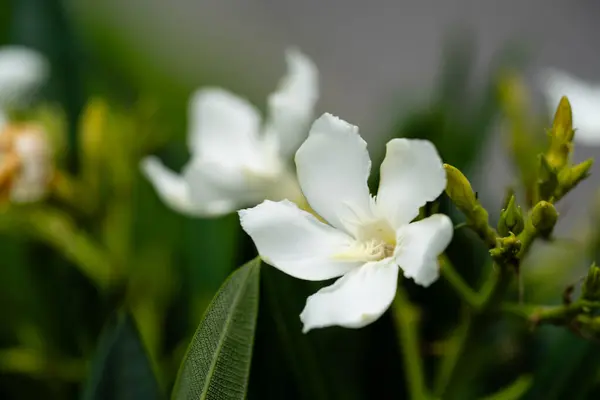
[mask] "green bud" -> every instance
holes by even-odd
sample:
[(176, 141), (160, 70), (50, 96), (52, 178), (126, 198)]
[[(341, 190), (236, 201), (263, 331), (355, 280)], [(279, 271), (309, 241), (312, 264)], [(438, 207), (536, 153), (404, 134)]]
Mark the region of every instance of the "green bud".
[(80, 121), (80, 144), (84, 161), (96, 162), (101, 156), (104, 141), (106, 140), (105, 135), (108, 129), (108, 125), (109, 109), (107, 103), (100, 99), (92, 99), (87, 104), (83, 111), (82, 117)]
[(459, 169), (447, 164), (443, 164), (447, 177), (447, 184), (445, 192), (452, 201), (466, 217), (467, 223), (486, 243), (490, 247), (494, 247), (496, 238), (496, 233), (488, 224), (489, 216), (487, 211), (478, 201), (473, 191), (469, 182)]
[(539, 156), (538, 183), (538, 189), (540, 200), (550, 200), (554, 195), (559, 183), (558, 176), (556, 169), (548, 162), (547, 156), (543, 154)]
[(522, 245), (521, 241), (511, 232), (507, 237), (498, 238), (496, 242), (496, 247), (490, 250), (491, 257), (497, 260), (510, 261), (516, 259)]
[(548, 238), (552, 232), (553, 229), (556, 224), (558, 218), (558, 214), (555, 208), (551, 203), (544, 201), (540, 201), (532, 210), (531, 218), (531, 222), (533, 226), (539, 234), (539, 235), (543, 237)]
[(508, 187), (506, 191), (505, 196), (503, 199), (501, 208), (503, 209), (507, 209), (509, 204), (511, 200), (515, 195), (515, 191), (512, 187)]
[(444, 164), (444, 168), (446, 172), (447, 179), (446, 194), (459, 209), (468, 216), (479, 204), (476, 198), (469, 182), (460, 170), (448, 164)]
[(557, 197), (562, 197), (576, 186), (591, 174), (589, 172), (593, 164), (594, 159), (589, 159), (572, 167), (564, 169), (561, 171), (558, 177), (559, 183), (559, 196)]
[(572, 119), (572, 112), (570, 104), (567, 98), (564, 95), (561, 99), (556, 111), (552, 128), (550, 132), (550, 145), (547, 154), (547, 159), (550, 164), (558, 170), (562, 169), (569, 163), (569, 159), (573, 149), (572, 141), (574, 134)]
[(571, 106), (569, 101), (567, 97), (563, 96), (560, 101), (555, 114), (553, 122), (552, 131), (553, 136), (562, 141), (567, 142), (571, 142), (574, 136), (572, 112)]
[(586, 277), (584, 280), (582, 288), (582, 298), (593, 301), (600, 300), (600, 268), (594, 262), (590, 268)]
[(516, 196), (512, 195), (506, 208), (502, 210), (498, 224), (498, 232), (502, 237), (508, 236), (511, 232), (516, 235), (523, 231), (524, 227), (524, 221), (522, 213), (521, 208), (515, 204), (515, 197)]

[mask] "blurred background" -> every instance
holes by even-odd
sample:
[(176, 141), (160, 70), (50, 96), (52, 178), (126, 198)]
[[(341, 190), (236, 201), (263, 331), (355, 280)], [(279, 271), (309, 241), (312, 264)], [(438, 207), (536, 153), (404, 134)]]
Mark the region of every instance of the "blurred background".
[[(522, 121), (531, 129), (524, 129), (539, 143), (550, 124), (550, 113), (541, 94), (539, 70), (554, 66), (588, 81), (600, 80), (600, 53), (597, 44), (600, 3), (591, 0), (561, 1), (376, 0), (286, 1), (263, 0), (173, 1), (0, 0), (0, 45), (23, 44), (43, 52), (53, 65), (45, 101), (63, 111), (53, 114), (65, 143), (60, 168), (96, 190), (82, 195), (83, 211), (70, 208), (78, 199), (66, 206), (54, 198), (41, 207), (62, 222), (59, 240), (30, 221), (30, 210), (4, 208), (0, 215), (0, 398), (78, 398), (100, 335), (111, 313), (125, 304), (132, 312), (162, 389), (167, 394), (186, 347), (210, 299), (232, 270), (255, 255), (253, 245), (239, 228), (236, 215), (211, 220), (191, 219), (177, 214), (163, 205), (137, 168), (140, 157), (154, 153), (176, 170), (188, 160), (185, 144), (188, 94), (200, 86), (221, 86), (249, 99), (263, 110), (285, 69), (284, 49), (294, 45), (307, 54), (319, 68), (321, 94), (316, 115), (327, 111), (359, 126), (377, 167), (387, 140), (396, 136), (425, 137), (435, 142), (446, 161), (464, 170), (493, 218), (497, 218), (508, 185), (519, 185), (506, 141)], [(272, 269), (265, 270), (249, 398), (399, 398), (405, 393), (402, 370), (388, 316), (360, 332), (332, 328), (309, 336), (301, 336), (298, 316), (307, 295), (320, 285), (295, 281)], [(509, 320), (488, 334), (480, 362), (486, 372), (463, 398), (476, 398), (499, 388), (522, 373), (535, 371), (538, 377), (529, 398), (561, 398), (566, 392), (583, 399), (598, 392), (600, 356), (597, 346), (554, 327), (533, 332)], [(545, 272), (526, 279), (530, 301), (558, 303), (563, 288), (583, 275), (596, 248), (541, 245), (534, 252), (531, 270), (541, 265)], [(423, 335), (432, 371), (439, 342), (459, 319), (458, 303), (442, 282), (426, 292), (409, 284), (410, 296), (424, 308)], [(563, 202), (558, 235), (578, 237), (589, 224), (599, 178), (593, 175)], [(92, 263), (109, 263), (119, 270), (119, 281), (105, 291), (74, 267), (82, 258), (69, 252), (69, 242), (90, 242)], [(457, 256), (459, 271), (475, 285), (486, 262), (485, 251), (469, 234), (458, 234), (449, 255)], [(507, 100), (500, 95), (506, 72), (517, 76), (528, 97), (521, 116), (505, 116)], [(597, 155), (597, 148), (576, 147), (575, 162)], [(577, 392), (568, 392), (582, 369), (590, 376)], [(99, 112), (101, 122), (89, 122)]]

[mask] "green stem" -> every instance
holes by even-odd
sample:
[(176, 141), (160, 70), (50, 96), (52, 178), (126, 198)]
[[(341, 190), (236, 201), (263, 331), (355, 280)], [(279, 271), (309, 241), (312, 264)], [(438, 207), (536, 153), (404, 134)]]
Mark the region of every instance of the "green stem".
[(470, 332), (472, 321), (472, 311), (467, 311), (462, 323), (458, 327), (446, 346), (444, 358), (441, 360), (439, 370), (436, 376), (434, 387), (434, 393), (437, 395), (441, 395), (447, 387), (465, 346)]
[(518, 238), (521, 243), (521, 247), (517, 256), (519, 260), (523, 260), (524, 257), (528, 252), (533, 242), (538, 236), (538, 232), (537, 231), (531, 222), (531, 218), (527, 218), (525, 222), (525, 227), (523, 231), (518, 236)]
[(399, 336), (404, 365), (405, 372), (408, 384), (409, 394), (411, 399), (427, 399), (429, 396), (426, 389), (423, 368), (423, 361), (421, 356), (418, 329), (419, 314), (417, 309), (410, 303), (403, 288), (399, 285), (393, 305), (394, 319)]
[(468, 383), (470, 376), (464, 377), (475, 372), (472, 368), (462, 369), (458, 365), (469, 365), (469, 358), (475, 353), (467, 351), (467, 346), (476, 344), (477, 340), (487, 327), (490, 321), (490, 316), (509, 286), (512, 276), (507, 268), (502, 267), (495, 265), (483, 288), (482, 288), (479, 308), (472, 310), (473, 316), (469, 318), (469, 323), (459, 337), (456, 341), (456, 345), (452, 352), (448, 354), (441, 364), (436, 383), (436, 396), (443, 398), (456, 398), (456, 393), (461, 390), (463, 385)]
[(506, 303), (501, 306), (502, 311), (507, 312), (526, 319), (536, 324), (556, 324), (561, 325), (567, 323), (579, 314), (589, 309), (600, 309), (600, 302), (595, 302), (583, 300), (579, 300), (570, 304), (558, 306), (551, 306), (523, 305), (511, 303)]
[(480, 309), (481, 301), (479, 294), (472, 289), (462, 278), (455, 269), (446, 255), (442, 255), (440, 258), (441, 263), (440, 270), (441, 274), (453, 288), (458, 295), (473, 309)]
[(68, 215), (60, 211), (45, 207), (34, 207), (21, 210), (13, 209), (4, 216), (0, 224), (0, 228), (10, 231), (25, 229), (27, 233), (53, 247), (69, 260), (100, 289), (105, 290), (110, 287), (119, 279), (119, 275), (112, 265), (106, 252), (98, 246), (96, 242), (84, 232), (78, 229)]

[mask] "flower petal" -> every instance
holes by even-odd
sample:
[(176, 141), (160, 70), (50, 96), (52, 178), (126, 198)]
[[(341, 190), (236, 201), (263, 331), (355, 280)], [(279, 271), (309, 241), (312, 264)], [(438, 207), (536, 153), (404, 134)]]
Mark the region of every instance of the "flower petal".
[[(189, 185), (183, 177), (166, 168), (158, 158), (151, 156), (143, 159), (141, 163), (141, 170), (154, 187), (158, 195), (165, 204), (176, 211), (189, 216), (215, 216), (227, 214), (235, 210), (235, 205), (229, 200), (225, 198), (215, 196), (208, 198), (203, 202), (196, 202), (191, 199)], [(214, 188), (208, 186), (203, 189), (214, 194)]]
[(333, 256), (337, 253), (341, 253), (352, 243), (352, 239), (343, 233), (319, 221), (310, 213), (300, 210), (295, 204), (285, 200), (277, 202), (267, 200), (253, 208), (239, 211), (241, 225), (254, 241), (260, 255), (265, 261), (287, 274), (300, 279), (315, 281), (328, 279), (341, 276), (361, 263), (334, 260)]
[(572, 107), (574, 127), (577, 129), (574, 139), (578, 142), (589, 145), (596, 145), (600, 144), (600, 115), (597, 110), (600, 110), (600, 86), (586, 82), (557, 69), (547, 69), (541, 75), (541, 84), (547, 100), (547, 105), (549, 111), (553, 116), (562, 96), (567, 96)]
[(22, 46), (13, 45), (0, 48), (0, 106), (5, 107), (17, 107), (27, 106), (43, 85), (48, 80), (50, 67), (46, 58), (40, 53), (32, 49)]
[(417, 216), (420, 208), (428, 202), (436, 199), (443, 191), (446, 185), (446, 174), (440, 157), (434, 145), (430, 142), (425, 140), (393, 139), (387, 143), (386, 155), (380, 170), (380, 184), (376, 200), (378, 208), (390, 222), (395, 230), (402, 225), (407, 224)]
[(436, 214), (422, 220), (402, 226), (397, 232), (397, 244), (394, 255), (396, 261), (404, 273), (405, 277), (414, 279), (415, 283), (427, 287), (437, 279), (439, 275), (439, 269), (437, 258), (446, 248), (451, 241), (454, 229), (451, 220), (446, 215), (440, 214)]
[(256, 149), (261, 120), (260, 115), (254, 106), (247, 101), (227, 91), (216, 88), (207, 88), (196, 91), (191, 97), (189, 107), (189, 127), (188, 146), (192, 154), (207, 160), (217, 160), (221, 162), (238, 165), (256, 156)]
[(371, 208), (371, 198), (367, 184), (371, 163), (366, 147), (366, 143), (359, 134), (358, 128), (330, 114), (326, 113), (314, 122), (307, 139), (298, 150), (295, 157), (299, 182), (304, 194), (312, 208), (322, 217), (333, 226), (339, 229), (343, 229), (350, 233), (352, 224), (363, 218), (369, 217)]
[(183, 175), (189, 186), (190, 196), (194, 203), (202, 204), (222, 199), (227, 199), (237, 206), (232, 210), (238, 210), (242, 208), (255, 205), (267, 198), (272, 199), (271, 195), (275, 192), (286, 187), (283, 171), (275, 170), (270, 171), (270, 175), (256, 174), (253, 170), (240, 166), (213, 161), (202, 160), (195, 158), (184, 168)]
[(333, 285), (323, 288), (308, 298), (304, 309), (299, 316), (304, 325), (303, 330), (304, 334), (312, 329), (333, 326), (340, 326), (348, 328), (361, 328), (377, 320), (390, 306), (394, 298), (397, 287), (398, 267), (391, 258), (376, 262), (370, 262), (353, 270), (336, 281)]
[(313, 113), (318, 97), (318, 70), (312, 61), (297, 49), (289, 49), (286, 53), (287, 73), (280, 83), (277, 91), (270, 95), (268, 99), (269, 112), (266, 127), (266, 135), (275, 137), (279, 147), (279, 151), (283, 158), (287, 158), (294, 153), (305, 138), (307, 134)]

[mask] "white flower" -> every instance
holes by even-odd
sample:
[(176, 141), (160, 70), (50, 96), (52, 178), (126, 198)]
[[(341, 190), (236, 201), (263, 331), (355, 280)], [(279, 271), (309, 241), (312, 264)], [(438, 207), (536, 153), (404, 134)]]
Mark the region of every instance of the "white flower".
[(40, 127), (33, 125), (18, 125), (6, 125), (4, 129), (0, 128), (0, 186), (8, 190), (8, 195), (13, 203), (28, 203), (41, 200), (47, 192), (53, 173), (53, 164), (51, 148), (44, 130)]
[(34, 50), (21, 46), (6, 46), (0, 48), (0, 107), (5, 108), (20, 107), (28, 105), (37, 91), (48, 80), (49, 70), (49, 64), (43, 56)]
[(541, 76), (541, 84), (547, 101), (547, 105), (550, 112), (553, 116), (562, 96), (567, 96), (572, 107), (573, 119), (574, 127), (577, 128), (574, 139), (583, 144), (592, 145), (596, 145), (600, 144), (600, 85), (586, 82), (557, 69), (546, 69)]
[(267, 198), (277, 200), (285, 198), (294, 199), (301, 197), (296, 180), (287, 165), (288, 160), (306, 136), (318, 95), (318, 74), (314, 64), (305, 56), (296, 50), (289, 50), (286, 54), (288, 71), (275, 93), (268, 97), (268, 118), (262, 127), (259, 111), (247, 101), (221, 89), (211, 88), (198, 90), (190, 100), (188, 146), (192, 157), (180, 176), (167, 168), (155, 157), (147, 157), (142, 162), (142, 170), (154, 186), (162, 200), (173, 209), (190, 216), (218, 216), (258, 203)]
[(251, 237), (264, 261), (296, 278), (315, 281), (341, 277), (332, 285), (324, 288), (308, 298), (306, 305), (300, 316), (306, 332), (312, 329), (336, 325), (352, 328), (362, 327), (378, 319), (392, 303), (397, 287), (397, 276), (400, 266), (405, 276), (424, 286), (431, 285), (439, 276), (437, 258), (451, 241), (454, 229), (448, 216), (439, 214), (411, 223), (418, 215), (420, 207), (437, 198), (446, 186), (446, 175), (440, 158), (432, 143), (424, 140), (394, 139), (387, 143), (387, 154), (381, 166), (381, 179), (377, 197), (371, 197), (367, 184), (371, 163), (364, 140), (359, 135), (358, 128), (329, 114), (325, 114), (314, 122), (307, 139), (298, 151), (295, 158), (299, 182), (305, 196), (313, 210), (328, 223), (321, 222), (310, 213), (301, 210), (290, 201), (265, 201), (256, 207), (239, 211), (242, 226)]

